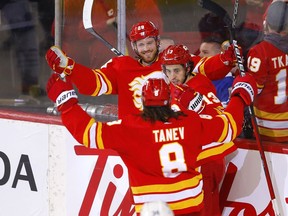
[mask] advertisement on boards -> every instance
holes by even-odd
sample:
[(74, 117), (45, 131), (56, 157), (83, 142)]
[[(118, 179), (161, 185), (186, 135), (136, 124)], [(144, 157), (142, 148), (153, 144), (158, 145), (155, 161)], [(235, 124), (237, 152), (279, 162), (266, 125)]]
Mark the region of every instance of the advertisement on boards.
[[(43, 216), (74, 215), (84, 216), (105, 215), (120, 215), (131, 216), (136, 214), (133, 206), (129, 189), (128, 171), (126, 166), (116, 152), (107, 150), (96, 150), (88, 149), (76, 142), (66, 129), (60, 125), (51, 125), (33, 122), (4, 119), (0, 119), (1, 136), (0, 145), (0, 204), (0, 215), (19, 215), (24, 216), (39, 215)], [(275, 215), (268, 188), (267, 181), (263, 168), (259, 152), (253, 149), (241, 147), (234, 153), (226, 157), (226, 172), (220, 187), (221, 205), (223, 216), (271, 216)], [(288, 151), (269, 151), (265, 153), (276, 197), (277, 206), (281, 215), (288, 215)]]
[[(78, 144), (72, 137), (68, 139), (69, 147), (68, 170), (69, 174), (68, 185), (68, 208), (71, 214), (88, 215), (136, 215), (129, 196), (129, 185), (127, 168), (118, 155), (112, 151), (94, 150), (88, 149)], [(222, 216), (257, 216), (271, 216), (275, 215), (262, 165), (260, 156), (258, 151), (238, 148), (238, 150), (226, 158), (226, 168), (227, 170), (220, 187), (220, 193)], [(276, 193), (279, 210), (282, 215), (288, 215), (288, 208), (287, 204), (288, 190), (287, 185), (288, 179), (287, 175), (288, 157), (286, 154), (271, 153), (267, 153), (270, 169), (273, 167), (273, 172), (271, 172), (274, 188)]]
[[(269, 215), (272, 216), (276, 214), (272, 204), (267, 181), (262, 164), (259, 152), (255, 150), (239, 149), (237, 151), (226, 158), (227, 165), (226, 169), (226, 173), (222, 183), (220, 191), (221, 201), (221, 206), (223, 210), (222, 214), (223, 216), (253, 215), (265, 216)], [(267, 151), (266, 156), (268, 163), (274, 189), (279, 210), (282, 214), (280, 215), (287, 215), (288, 206), (286, 201), (288, 196), (287, 184), (282, 184), (288, 181), (287, 172), (288, 158), (286, 154), (268, 153)], [(279, 170), (280, 166), (285, 170)]]
[(126, 215), (124, 216), (134, 215), (135, 210), (132, 204), (131, 195), (129, 189), (128, 170), (120, 157), (119, 157), (115, 151), (90, 149), (78, 144), (68, 133), (67, 146), (68, 157), (67, 166), (68, 173), (67, 184), (67, 214), (70, 215), (117, 215)]
[(35, 215), (48, 216), (49, 209), (47, 171), (48, 173), (48, 126), (49, 125), (29, 122), (0, 119), (0, 173), (0, 215), (15, 215), (28, 216)]

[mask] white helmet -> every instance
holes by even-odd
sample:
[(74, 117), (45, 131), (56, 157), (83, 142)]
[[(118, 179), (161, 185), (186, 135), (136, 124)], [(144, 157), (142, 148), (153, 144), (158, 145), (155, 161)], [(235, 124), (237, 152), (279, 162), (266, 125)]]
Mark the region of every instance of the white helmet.
[(140, 215), (141, 216), (174, 216), (174, 214), (173, 212), (168, 205), (168, 204), (162, 201), (154, 201), (152, 202), (148, 202), (144, 203), (144, 204), (141, 210)]

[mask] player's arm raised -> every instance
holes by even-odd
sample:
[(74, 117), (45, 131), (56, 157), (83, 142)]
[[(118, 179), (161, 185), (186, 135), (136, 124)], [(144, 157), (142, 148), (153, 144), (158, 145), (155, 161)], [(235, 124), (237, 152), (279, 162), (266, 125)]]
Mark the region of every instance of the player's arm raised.
[[(219, 117), (223, 118), (224, 126), (226, 123), (225, 117), (226, 118), (228, 119), (228, 127), (227, 125), (228, 130), (226, 135), (228, 138), (229, 134), (229, 133), (233, 133), (233, 135), (230, 140), (226, 140), (222, 141), (225, 142), (230, 141), (234, 139), (241, 133), (243, 120), (244, 118), (244, 110), (245, 106), (250, 106), (252, 103), (254, 99), (257, 94), (257, 86), (254, 77), (248, 74), (242, 77), (238, 75), (233, 82), (231, 94), (231, 99), (226, 109), (225, 109), (223, 114), (219, 115)], [(224, 135), (226, 134), (222, 134), (222, 138)], [(228, 131), (231, 130), (232, 128), (232, 131)], [(224, 129), (223, 132), (225, 133)]]
[[(226, 143), (231, 141), (235, 139), (241, 132), (244, 115), (244, 110), (245, 106), (249, 106), (253, 102), (254, 98), (257, 93), (257, 89), (255, 80), (253, 76), (247, 74), (245, 77), (237, 76), (234, 81), (231, 94), (231, 99), (226, 109), (220, 115), (215, 115), (203, 116), (201, 125), (197, 126), (198, 133), (205, 134), (205, 143), (210, 143), (215, 142)], [(178, 94), (178, 102), (184, 107), (189, 107), (190, 105), (195, 103), (194, 99), (197, 98), (194, 91), (189, 91), (186, 89), (180, 94)]]
[[(236, 65), (236, 61), (237, 62), (233, 47), (232, 45), (229, 45), (227, 49), (221, 52), (221, 53), (211, 57), (206, 57), (202, 58), (197, 67), (196, 67), (199, 73), (206, 75), (210, 80), (216, 80), (224, 78)], [(240, 51), (242, 51), (241, 48)]]
[(71, 80), (76, 86), (81, 94), (88, 95), (97, 96), (103, 94), (109, 94), (111, 89), (110, 88), (109, 82), (106, 76), (100, 73), (96, 70), (93, 70), (85, 66), (75, 62), (72, 58), (68, 57), (60, 48), (56, 46), (52, 46), (47, 52), (45, 57), (48, 64), (53, 71), (63, 78), (66, 76), (69, 76)]

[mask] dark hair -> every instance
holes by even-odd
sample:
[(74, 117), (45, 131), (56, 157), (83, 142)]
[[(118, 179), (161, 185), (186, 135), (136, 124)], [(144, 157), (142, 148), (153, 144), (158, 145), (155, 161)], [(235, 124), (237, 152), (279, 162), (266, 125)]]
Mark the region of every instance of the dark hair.
[(221, 17), (211, 12), (208, 12), (201, 18), (198, 24), (198, 28), (202, 38), (204, 38), (208, 35), (216, 35), (224, 40), (227, 40), (229, 37), (229, 32), (226, 24)]
[(203, 38), (202, 42), (211, 43), (217, 43), (221, 45), (224, 41), (224, 39), (218, 36), (211, 34), (213, 35), (211, 35), (207, 37)]
[[(191, 70), (187, 70), (186, 74), (186, 78), (187, 80), (187, 76), (191, 75), (193, 71), (194, 67), (194, 62), (193, 61), (189, 61), (188, 66), (190, 69)], [(185, 79), (185, 81), (183, 83), (187, 81)]]
[(173, 118), (178, 119), (180, 115), (181, 116), (185, 116), (187, 115), (180, 111), (174, 112), (170, 107), (170, 105), (166, 105), (168, 106), (144, 106), (143, 112), (140, 114), (142, 118), (146, 121), (149, 121), (153, 123), (157, 121), (167, 122), (170, 118)]

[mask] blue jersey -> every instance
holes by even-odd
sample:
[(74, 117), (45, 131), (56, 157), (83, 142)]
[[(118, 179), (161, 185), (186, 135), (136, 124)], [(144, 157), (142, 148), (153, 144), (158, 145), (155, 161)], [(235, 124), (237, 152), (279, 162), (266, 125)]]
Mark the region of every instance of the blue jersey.
[(226, 76), (225, 78), (218, 80), (216, 80), (212, 81), (216, 89), (216, 95), (221, 102), (224, 107), (226, 107), (230, 97), (230, 93), (232, 86), (233, 80), (234, 82), (234, 77), (232, 76)]

